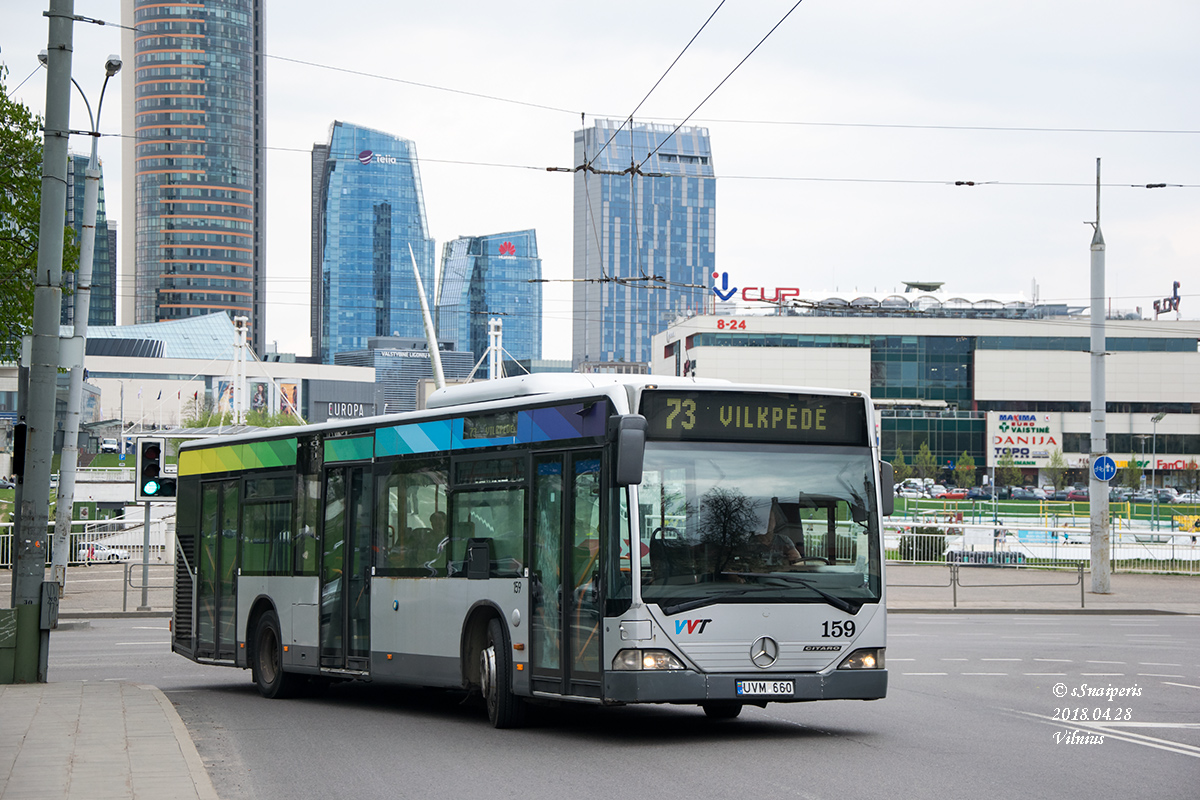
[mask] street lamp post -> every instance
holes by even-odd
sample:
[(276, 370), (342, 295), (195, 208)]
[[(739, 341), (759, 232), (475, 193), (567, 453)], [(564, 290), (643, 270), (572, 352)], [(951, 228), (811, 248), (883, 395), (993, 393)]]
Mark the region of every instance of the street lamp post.
[[(83, 366), (90, 309), (90, 289), (94, 252), (94, 240), (98, 201), (98, 189), (100, 174), (98, 158), (99, 123), (105, 91), (109, 80), (121, 70), (122, 62), (118, 56), (110, 54), (105, 63), (105, 78), (94, 117), (86, 96), (77, 82), (71, 79), (84, 102), (88, 113), (92, 140), (89, 164), (86, 172), (80, 258), (75, 290), (74, 337), (77, 341), (78, 363), (70, 364), (70, 378), (60, 465), (60, 479), (55, 517), (55, 530), (51, 554), (54, 579), (62, 586), (65, 582), (66, 567), (69, 561), (70, 537), (78, 459), (78, 443), (82, 406), (83, 384)], [(43, 50), (38, 59), (44, 66), (47, 62), (47, 53)]]
[(1152, 530), (1158, 530), (1158, 516), (1157, 512), (1158, 498), (1158, 494), (1156, 484), (1156, 425), (1166, 416), (1166, 412), (1160, 412), (1152, 417), (1152, 470), (1151, 481), (1152, 503)]

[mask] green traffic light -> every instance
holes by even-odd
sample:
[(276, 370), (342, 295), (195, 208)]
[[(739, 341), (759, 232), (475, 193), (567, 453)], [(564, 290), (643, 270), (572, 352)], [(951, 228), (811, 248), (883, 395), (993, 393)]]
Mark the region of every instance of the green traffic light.
[(142, 494), (146, 496), (152, 496), (157, 495), (160, 489), (160, 485), (158, 481), (154, 480), (148, 480), (143, 485), (142, 490)]

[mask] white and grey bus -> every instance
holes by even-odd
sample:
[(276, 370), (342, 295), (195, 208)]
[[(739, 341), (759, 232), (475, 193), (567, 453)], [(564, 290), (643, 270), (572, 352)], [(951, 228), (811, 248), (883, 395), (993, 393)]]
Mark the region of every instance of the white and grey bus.
[(651, 376), (533, 375), (446, 388), (432, 394), (428, 410), (184, 443), (179, 456), (174, 651), (199, 663), (249, 668), (262, 695), (276, 698), (331, 681), (358, 680), (461, 689), (482, 695), (492, 725), (519, 726), (530, 702), (694, 704), (716, 719), (735, 717), (743, 705), (886, 696), (884, 562), (881, 517), (892, 504), (892, 467), (879, 459), (871, 401), (861, 393), (758, 386)]

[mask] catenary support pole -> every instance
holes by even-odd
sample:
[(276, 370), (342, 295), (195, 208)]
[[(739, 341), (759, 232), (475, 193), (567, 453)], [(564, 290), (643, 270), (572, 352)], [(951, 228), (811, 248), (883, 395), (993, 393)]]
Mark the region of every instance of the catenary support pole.
[(43, 651), (48, 651), (48, 634), (40, 630), (42, 584), (45, 578), (47, 528), (49, 520), (49, 497), (59, 358), (59, 324), (61, 312), (62, 255), (65, 221), (70, 91), (74, 7), (73, 0), (50, 0), (48, 15), (47, 82), (37, 270), (34, 280), (33, 332), (30, 350), (26, 445), (20, 509), (20, 536), (14, 547), (12, 603), (17, 612), (16, 645), (14, 659), (14, 682), (19, 683), (45, 682)]
[(1096, 474), (1095, 463), (1098, 458), (1107, 454), (1106, 421), (1105, 348), (1105, 245), (1100, 226), (1100, 159), (1097, 159), (1097, 182), (1096, 219), (1091, 247), (1091, 300), (1090, 349), (1091, 371), (1091, 466), (1089, 483), (1091, 582), (1093, 593), (1110, 593), (1111, 563), (1111, 541), (1108, 482), (1100, 480)]

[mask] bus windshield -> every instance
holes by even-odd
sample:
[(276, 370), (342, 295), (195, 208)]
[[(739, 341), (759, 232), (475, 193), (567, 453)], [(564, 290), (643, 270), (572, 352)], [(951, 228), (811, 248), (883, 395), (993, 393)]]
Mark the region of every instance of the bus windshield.
[(715, 602), (815, 602), (855, 611), (865, 602), (877, 602), (881, 596), (880, 537), (871, 452), (866, 448), (764, 444), (647, 442), (642, 483), (638, 492), (641, 526), (642, 598), (648, 603), (658, 603), (668, 614)]

